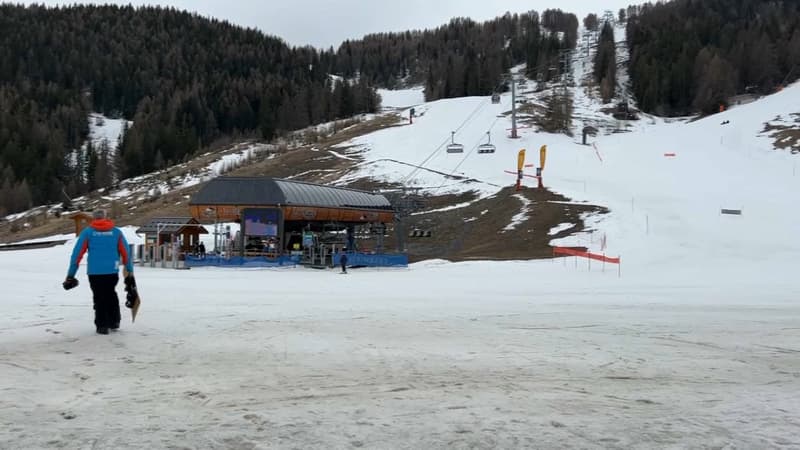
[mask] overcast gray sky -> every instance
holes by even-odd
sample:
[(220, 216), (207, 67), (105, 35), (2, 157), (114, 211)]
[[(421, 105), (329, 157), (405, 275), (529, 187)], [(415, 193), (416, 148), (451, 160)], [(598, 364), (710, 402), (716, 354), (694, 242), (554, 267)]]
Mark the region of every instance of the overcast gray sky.
[(232, 22), (244, 26), (257, 28), (265, 32), (282, 38), (292, 45), (313, 45), (317, 47), (337, 46), (345, 39), (359, 38), (368, 33), (430, 28), (446, 23), (453, 17), (470, 17), (476, 20), (485, 20), (501, 15), (505, 12), (519, 13), (533, 10), (542, 11), (549, 8), (557, 8), (574, 13), (581, 19), (590, 12), (601, 14), (606, 9), (616, 11), (638, 1), (634, 0), (390, 0), (179, 0), (153, 1), (130, 0), (38, 0), (30, 3), (43, 3), (47, 5), (69, 5), (75, 3), (95, 3), (167, 5)]

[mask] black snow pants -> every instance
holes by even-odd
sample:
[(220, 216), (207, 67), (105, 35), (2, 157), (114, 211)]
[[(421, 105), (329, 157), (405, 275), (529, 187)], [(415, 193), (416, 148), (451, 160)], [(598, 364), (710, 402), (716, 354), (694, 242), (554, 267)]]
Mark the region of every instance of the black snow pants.
[(97, 327), (106, 327), (113, 328), (118, 327), (121, 319), (119, 300), (116, 291), (116, 286), (119, 280), (119, 274), (92, 275), (88, 276), (93, 296), (95, 318), (94, 322)]

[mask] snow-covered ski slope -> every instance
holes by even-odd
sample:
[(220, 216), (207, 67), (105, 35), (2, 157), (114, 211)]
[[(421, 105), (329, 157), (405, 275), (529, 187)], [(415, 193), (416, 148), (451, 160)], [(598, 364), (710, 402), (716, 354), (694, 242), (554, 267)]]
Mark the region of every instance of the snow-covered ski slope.
[(582, 261), (464, 262), (425, 261), (402, 270), (351, 270), (346, 278), (335, 270), (291, 269), (265, 270), (195, 269), (188, 271), (135, 267), (143, 304), (135, 325), (124, 307), (122, 330), (107, 337), (94, 334), (90, 291), (83, 267), (77, 275), (82, 285), (68, 293), (60, 289), (73, 243), (41, 250), (0, 252), (0, 381), (0, 448), (174, 448), (251, 449), (410, 448), (751, 448), (796, 447), (800, 399), (800, 313), (796, 278), (782, 281), (731, 278), (724, 283), (707, 280), (700, 265), (694, 282), (677, 282), (671, 277), (642, 277), (594, 265), (591, 272)]
[[(379, 131), (345, 143), (360, 149), (365, 162), (347, 178), (369, 177), (416, 186), (437, 194), (475, 190), (483, 196), (495, 195), (501, 187), (513, 185), (515, 177), (503, 171), (516, 169), (517, 151), (527, 149), (527, 162), (539, 166), (539, 147), (547, 144), (548, 150), (543, 185), (574, 200), (609, 207), (610, 214), (588, 218), (596, 233), (569, 238), (560, 243), (587, 246), (593, 251), (622, 256), (629, 271), (643, 270), (646, 274), (679, 272), (688, 277), (709, 276), (717, 278), (768, 276), (783, 279), (793, 272), (800, 249), (797, 233), (800, 229), (800, 174), (797, 170), (798, 158), (787, 151), (774, 150), (771, 138), (761, 135), (764, 124), (777, 116), (799, 111), (800, 83), (759, 101), (696, 121), (683, 120), (665, 121), (644, 115), (627, 133), (606, 133), (590, 139), (596, 146), (580, 146), (580, 137), (541, 133), (529, 128), (520, 129), (521, 139), (509, 139), (510, 118), (502, 114), (510, 110), (511, 96), (503, 95), (501, 104), (492, 104), (488, 98), (464, 98), (441, 100), (416, 106), (417, 117), (412, 124)], [(490, 130), (496, 154), (478, 154), (474, 147), (485, 141), (485, 131)], [(465, 145), (464, 154), (449, 154), (445, 149), (451, 130), (456, 131), (455, 141)], [(721, 209), (742, 209), (742, 216), (721, 216)], [(448, 179), (449, 174), (461, 176), (466, 180)], [(703, 267), (702, 276), (694, 267)], [(533, 187), (536, 180), (525, 180)], [(574, 123), (578, 133), (582, 124)]]

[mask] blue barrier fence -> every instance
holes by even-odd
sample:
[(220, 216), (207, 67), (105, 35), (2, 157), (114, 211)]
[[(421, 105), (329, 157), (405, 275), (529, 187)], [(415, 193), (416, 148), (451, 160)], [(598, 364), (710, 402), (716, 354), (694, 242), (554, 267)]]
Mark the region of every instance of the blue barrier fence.
[[(347, 253), (347, 266), (380, 267), (404, 267), (408, 266), (408, 256), (404, 254), (373, 254), (351, 253)], [(341, 253), (337, 253), (333, 255), (333, 262), (335, 266), (339, 266), (341, 259)]]
[[(185, 266), (189, 268), (194, 267), (290, 267), (300, 265), (300, 255), (282, 256), (277, 258), (257, 257), (223, 257), (216, 255), (207, 255), (202, 258), (186, 254), (185, 261)], [(348, 253), (347, 265), (351, 267), (355, 266), (366, 267), (408, 267), (408, 257), (404, 254), (374, 254)], [(338, 267), (340, 263), (341, 253), (333, 254), (333, 264)]]
[(277, 258), (257, 257), (223, 257), (215, 255), (207, 255), (203, 258), (187, 255), (185, 261), (185, 266), (190, 268), (193, 267), (285, 267), (298, 265), (300, 261), (300, 256), (282, 256)]

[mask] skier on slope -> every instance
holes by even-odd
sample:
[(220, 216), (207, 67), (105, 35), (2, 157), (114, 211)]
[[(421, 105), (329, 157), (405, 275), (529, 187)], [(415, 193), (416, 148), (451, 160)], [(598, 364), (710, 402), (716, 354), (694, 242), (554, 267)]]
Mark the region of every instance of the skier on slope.
[(96, 330), (98, 334), (109, 334), (110, 329), (115, 330), (119, 328), (121, 318), (119, 300), (115, 289), (119, 279), (119, 262), (121, 258), (127, 272), (126, 284), (135, 283), (133, 279), (133, 263), (128, 251), (128, 244), (121, 230), (114, 226), (114, 222), (106, 218), (105, 210), (95, 210), (93, 214), (93, 221), (81, 233), (75, 245), (71, 256), (67, 277), (63, 284), (64, 289), (68, 290), (77, 286), (79, 282), (75, 278), (80, 261), (85, 253), (89, 251), (87, 272), (93, 297)]

